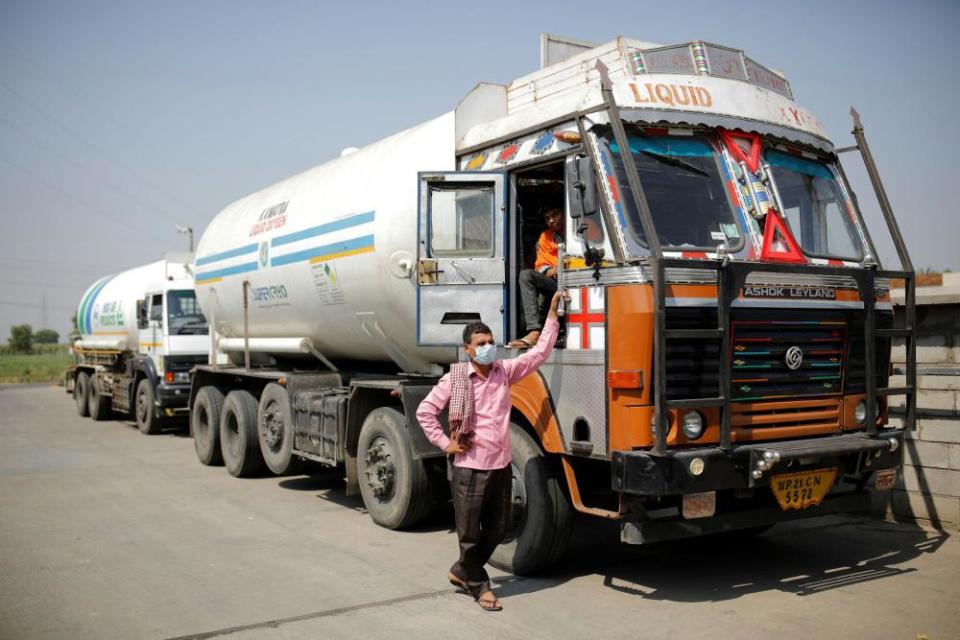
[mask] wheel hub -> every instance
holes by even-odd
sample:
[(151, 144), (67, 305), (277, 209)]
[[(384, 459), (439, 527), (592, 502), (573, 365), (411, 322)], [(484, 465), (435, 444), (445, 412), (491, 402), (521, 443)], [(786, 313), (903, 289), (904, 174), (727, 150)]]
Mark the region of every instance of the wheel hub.
[(146, 398), (146, 394), (141, 391), (137, 396), (136, 406), (137, 418), (141, 423), (145, 423), (148, 415), (148, 410)]
[(365, 473), (368, 485), (375, 497), (382, 499), (387, 498), (393, 495), (395, 487), (396, 469), (393, 461), (394, 459), (391, 445), (385, 438), (376, 437), (367, 449), (365, 458), (366, 466)]
[(278, 451), (281, 447), (283, 443), (283, 428), (284, 424), (279, 411), (277, 411), (274, 405), (270, 405), (264, 416), (265, 440), (268, 447), (273, 451)]
[(519, 468), (515, 463), (511, 462), (511, 474), (512, 478), (511, 489), (511, 521), (509, 530), (505, 537), (505, 541), (513, 540), (518, 537), (525, 523), (527, 508), (527, 498), (525, 484), (523, 476)]

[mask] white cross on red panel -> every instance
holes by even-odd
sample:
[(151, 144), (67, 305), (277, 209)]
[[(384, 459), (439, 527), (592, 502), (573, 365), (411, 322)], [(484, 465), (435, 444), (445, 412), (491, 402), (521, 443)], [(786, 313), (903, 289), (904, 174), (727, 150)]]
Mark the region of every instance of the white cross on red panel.
[(605, 339), (604, 289), (599, 287), (569, 288), (570, 299), (567, 312), (567, 328), (566, 349), (605, 349)]

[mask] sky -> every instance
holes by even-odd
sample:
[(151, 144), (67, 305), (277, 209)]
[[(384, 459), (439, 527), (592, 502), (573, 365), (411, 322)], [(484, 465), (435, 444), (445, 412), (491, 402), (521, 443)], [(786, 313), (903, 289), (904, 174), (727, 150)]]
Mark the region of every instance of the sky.
[[(0, 0), (0, 343), (16, 323), (68, 333), (70, 316), (87, 286), (101, 276), (159, 259), (167, 251), (187, 249), (187, 237), (176, 233), (176, 225), (192, 226), (197, 241), (209, 221), (229, 203), (269, 184), (336, 157), (343, 148), (361, 146), (449, 111), (479, 81), (506, 83), (539, 67), (539, 33), (546, 32), (601, 43), (620, 35), (669, 45), (699, 39), (743, 49), (755, 60), (786, 73), (798, 103), (816, 113), (838, 147), (852, 145), (849, 106), (857, 107), (916, 268), (960, 270), (957, 150), (960, 146), (960, 59), (955, 38), (960, 29), (960, 1), (852, 2), (587, 2), (366, 2), (189, 0), (49, 2), (45, 0)], [(843, 162), (887, 267), (898, 265), (860, 159), (848, 153)]]

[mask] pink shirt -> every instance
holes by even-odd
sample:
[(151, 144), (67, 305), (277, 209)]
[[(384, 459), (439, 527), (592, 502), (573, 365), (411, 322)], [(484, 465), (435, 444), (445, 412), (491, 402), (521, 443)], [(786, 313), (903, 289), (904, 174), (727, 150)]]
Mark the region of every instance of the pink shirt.
[[(508, 465), (511, 460), (509, 429), (510, 415), (512, 406), (510, 386), (539, 368), (549, 356), (557, 338), (559, 326), (556, 319), (548, 318), (536, 345), (516, 358), (495, 361), (487, 377), (483, 376), (472, 366), (469, 375), (473, 386), (474, 400), (474, 433), (472, 447), (465, 452), (456, 455), (454, 461), (455, 466), (484, 470), (499, 469)], [(451, 394), (451, 385), (448, 374), (444, 375), (419, 406), (416, 415), (428, 439), (443, 451), (450, 442), (438, 420), (438, 416), (448, 404)]]

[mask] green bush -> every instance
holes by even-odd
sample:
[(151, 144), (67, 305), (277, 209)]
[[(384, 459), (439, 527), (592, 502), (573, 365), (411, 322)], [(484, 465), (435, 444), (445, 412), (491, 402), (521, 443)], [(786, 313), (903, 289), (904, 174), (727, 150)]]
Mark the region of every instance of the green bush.
[(33, 334), (33, 342), (37, 344), (55, 344), (59, 342), (59, 333), (51, 329), (41, 329)]
[(12, 351), (16, 353), (30, 353), (32, 350), (32, 345), (33, 335), (31, 326), (26, 323), (21, 325), (15, 325), (11, 327), (11, 333), (9, 341), (9, 346)]

